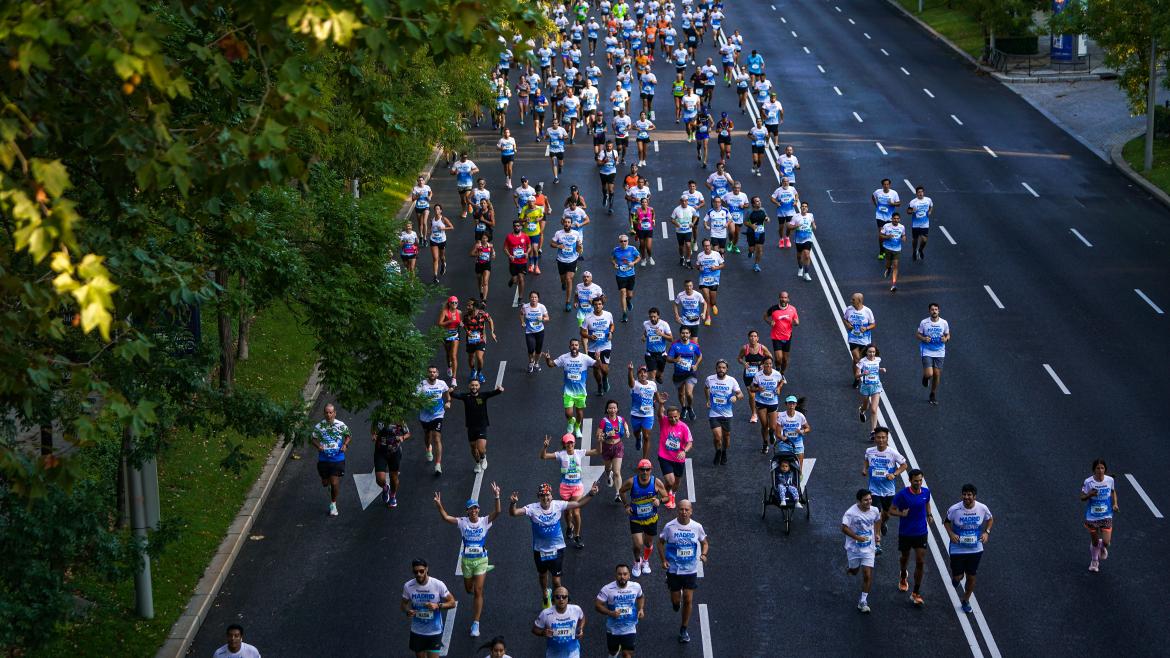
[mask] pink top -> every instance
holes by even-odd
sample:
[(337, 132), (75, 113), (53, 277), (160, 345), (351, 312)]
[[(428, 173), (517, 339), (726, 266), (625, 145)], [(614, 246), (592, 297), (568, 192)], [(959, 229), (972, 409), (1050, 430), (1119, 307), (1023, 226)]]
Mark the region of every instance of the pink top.
[(653, 208), (651, 207), (644, 208), (638, 207), (636, 211), (636, 216), (638, 228), (641, 230), (653, 230), (655, 217)]
[(680, 455), (680, 451), (689, 450), (692, 444), (692, 436), (689, 427), (682, 421), (673, 424), (665, 414), (659, 417), (660, 429), (658, 456), (665, 460), (678, 463), (685, 463), (685, 455)]

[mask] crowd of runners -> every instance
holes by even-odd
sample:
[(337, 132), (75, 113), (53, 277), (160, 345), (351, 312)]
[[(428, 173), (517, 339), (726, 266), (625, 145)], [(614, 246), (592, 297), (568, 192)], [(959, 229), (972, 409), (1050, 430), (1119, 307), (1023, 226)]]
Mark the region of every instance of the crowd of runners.
[[(761, 453), (786, 449), (802, 467), (812, 425), (786, 377), (801, 317), (785, 289), (771, 306), (749, 312), (768, 326), (767, 342), (752, 328), (737, 354), (705, 354), (699, 336), (719, 318), (722, 272), (736, 253), (750, 259), (753, 273), (763, 272), (769, 224), (775, 219), (775, 248), (793, 253), (796, 282), (809, 282), (820, 269), (813, 255), (816, 220), (796, 184), (801, 165), (793, 146), (780, 144), (784, 110), (760, 52), (748, 49), (738, 31), (724, 31), (724, 3), (711, 0), (580, 1), (549, 8), (558, 33), (515, 54), (506, 43), (491, 81), (495, 101), (486, 120), (498, 133), (498, 151), (509, 197), (497, 199), (469, 154), (451, 155), (447, 167), (459, 190), (458, 218), (474, 222), (474, 282), (449, 287), (473, 290), (469, 299), (449, 296), (433, 321), (443, 334), (443, 366), (431, 366), (417, 392), (427, 402), (418, 417), (422, 449), (435, 477), (443, 474), (444, 423), (454, 401), (462, 402), (471, 469), (479, 475), (488, 471), (489, 401), (506, 390), (486, 383), (484, 354), (497, 337), (525, 341), (528, 375), (558, 369), (565, 423), (559, 437), (545, 436), (537, 457), (557, 463), (560, 481), (537, 486), (534, 503), (491, 482), (492, 500), (482, 511), (478, 499), (466, 500), (458, 517), (436, 492), (433, 501), (442, 520), (458, 527), (465, 592), (473, 599), (469, 635), (479, 637), (489, 563), (488, 535), (501, 513), (529, 520), (540, 604), (530, 631), (547, 640), (549, 657), (582, 654), (587, 612), (571, 602), (562, 575), (567, 547), (585, 548), (580, 509), (605, 490), (628, 514), (631, 556), (596, 595), (591, 611), (603, 617), (608, 656), (634, 656), (638, 624), (649, 611), (641, 584), (658, 567), (664, 572), (672, 608), (680, 614), (679, 642), (688, 642), (693, 596), (708, 556), (708, 537), (689, 500), (679, 493), (696, 446), (697, 409), (706, 410), (715, 466), (727, 464), (735, 414), (759, 428)], [(848, 573), (863, 576), (857, 610), (868, 614), (874, 559), (882, 554), (890, 516), (898, 518), (899, 589), (916, 606), (924, 606), (923, 577), (932, 524), (941, 523), (960, 608), (969, 613), (981, 556), (995, 521), (973, 484), (962, 485), (961, 499), (939, 516), (922, 473), (893, 447), (880, 408), (886, 371), (878, 344), (878, 321), (860, 292), (839, 312), (850, 354), (850, 383), (858, 396), (859, 437), (872, 443), (860, 454), (866, 485), (841, 520)], [(924, 261), (934, 205), (921, 186), (905, 206), (888, 178), (871, 195), (880, 263), (892, 294), (898, 289), (900, 253), (909, 245), (913, 261)], [(412, 190), (413, 216), (401, 235), (400, 267), (415, 274), (429, 248), (431, 281), (445, 278), (447, 234), (457, 229), (423, 176)], [(410, 618), (410, 649), (420, 657), (441, 650), (445, 610), (456, 606), (455, 597), (420, 558), (402, 592), (401, 610)], [(653, 134), (672, 119), (684, 132), (706, 177), (672, 182), (675, 192), (652, 191), (646, 174), (656, 166)], [(1107, 558), (1117, 491), (1099, 459), (1081, 490), (1091, 542), (1091, 571)], [(891, 330), (888, 335), (916, 335), (928, 401), (936, 406), (952, 329), (932, 302), (916, 329)], [(333, 516), (351, 434), (330, 404), (314, 432), (319, 472)], [(397, 507), (403, 444), (416, 436), (404, 421), (374, 425), (375, 471), (383, 505)], [(664, 222), (676, 238), (676, 264), (659, 247), (658, 256), (684, 282), (669, 304), (637, 302), (636, 282), (657, 270), (654, 241)], [(587, 201), (582, 180), (561, 188), (566, 153), (574, 148), (587, 153), (599, 173), (597, 196)], [(507, 261), (512, 316), (493, 318), (486, 308), (499, 244)], [(530, 170), (512, 179), (520, 139), (544, 143), (551, 186)], [(631, 323), (641, 349), (639, 363), (626, 358), (625, 377), (613, 372), (615, 339)], [(549, 248), (564, 298), (546, 300), (530, 285), (542, 272), (544, 249)], [(732, 170), (741, 166), (755, 178), (772, 165), (779, 184), (765, 197), (748, 194)], [(613, 279), (578, 269), (586, 249), (607, 253)], [(545, 339), (552, 317), (560, 306), (577, 323), (570, 336)], [(661, 60), (676, 69), (667, 93), (660, 95), (653, 65)], [(604, 414), (585, 437), (589, 395), (604, 399)], [(614, 375), (629, 388), (628, 406), (611, 393)], [(482, 647), (502, 657), (507, 645), (499, 635)], [(592, 458), (602, 462), (601, 479), (585, 481)], [(633, 447), (634, 473), (623, 475), (626, 447)], [(732, 148), (746, 140), (751, 163)], [(800, 496), (785, 488), (778, 495), (800, 505)]]

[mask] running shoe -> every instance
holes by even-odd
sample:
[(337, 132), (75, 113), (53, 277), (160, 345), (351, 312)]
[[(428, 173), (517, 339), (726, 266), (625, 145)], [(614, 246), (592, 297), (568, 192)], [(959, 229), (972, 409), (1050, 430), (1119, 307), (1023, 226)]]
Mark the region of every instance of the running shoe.
[(476, 462), (473, 468), (473, 473), (477, 474), (482, 473), (482, 467), (480, 463), (481, 462)]
[(542, 601), (542, 605), (544, 608), (548, 608), (552, 607), (551, 599), (552, 593), (552, 589), (546, 587), (544, 597)]
[(615, 494), (614, 498), (614, 502), (620, 504), (623, 502), (621, 497), (620, 494)]
[(795, 501), (795, 507), (798, 509), (803, 509), (804, 507), (800, 500), (799, 499)]
[(719, 312), (718, 307), (717, 305), (712, 305), (711, 309), (712, 311), (712, 315), (714, 316), (718, 316)]
[(457, 387), (457, 378), (453, 376), (450, 381), (450, 387), (453, 388)]
[(1102, 562), (1108, 558), (1108, 547), (1102, 543), (1100, 549), (1100, 556), (1099, 558)]
[(328, 512), (329, 516), (335, 517), (339, 515), (339, 511), (335, 502), (331, 502), (329, 505)]
[(754, 264), (753, 267), (753, 271), (757, 273), (761, 271), (761, 268), (759, 264)]
[(429, 462), (433, 461), (433, 454), (432, 449), (428, 447), (425, 453), (425, 458), (427, 462)]
[(649, 262), (651, 266), (656, 265), (656, 263), (653, 257), (652, 256), (649, 258)]
[(389, 499), (388, 506), (391, 508), (395, 508), (398, 506), (398, 502), (396, 496), (392, 494)]
[(570, 312), (572, 309), (572, 304), (570, 303), (566, 303), (564, 307), (564, 312)]
[(909, 588), (907, 575), (903, 574), (899, 580), (898, 587), (899, 591), (907, 592)]
[(691, 639), (687, 630), (685, 629), (681, 629), (678, 638), (678, 643), (689, 643)]
[(893, 293), (897, 291), (897, 285), (895, 284), (893, 285), (891, 285), (889, 289), (890, 292)]
[(727, 450), (723, 449), (720, 453), (720, 465), (727, 465)]
[(884, 260), (885, 258), (885, 256), (884, 252), (879, 252), (877, 255), (877, 259), (880, 260)]
[(534, 266), (534, 274), (539, 275), (542, 273), (539, 265), (538, 264)]
[(575, 548), (579, 550), (585, 547), (579, 535), (575, 535), (572, 539)]
[(857, 610), (863, 613), (870, 613), (871, 611), (870, 607), (868, 606), (867, 602), (859, 602), (857, 605)]
[(391, 496), (389, 484), (384, 484), (382, 488), (382, 501), (384, 504), (388, 504)]
[(633, 566), (631, 573), (632, 577), (636, 578), (641, 576), (642, 572), (642, 561), (638, 559)]
[(607, 471), (607, 486), (613, 487), (613, 472), (611, 471)]
[(855, 390), (859, 388), (860, 379), (859, 378), (855, 378), (853, 382), (852, 386)]
[(875, 548), (875, 556), (881, 556), (883, 553), (883, 549), (882, 547), (879, 543)]
[(925, 604), (923, 598), (918, 592), (913, 592), (910, 596), (911, 603), (917, 607), (921, 607)]
[(650, 574), (652, 570), (651, 571), (650, 560), (642, 560), (642, 574), (646, 575)]
[(470, 632), (470, 637), (480, 637), (480, 621), (473, 621), (471, 625)]
[(929, 397), (929, 404), (937, 406), (938, 402), (936, 397), (934, 393), (932, 392)]
[(666, 503), (666, 507), (673, 510), (676, 506), (675, 494), (672, 490), (668, 495), (668, 499)]
[(1090, 562), (1088, 569), (1091, 572), (1099, 572), (1099, 563), (1096, 559)]
[(860, 407), (859, 408), (859, 420), (864, 423), (866, 420), (866, 415), (864, 406)]
[(442, 474), (442, 468), (440, 463), (436, 463), (434, 467), (434, 475), (437, 476), (441, 476)]
[(749, 418), (749, 423), (758, 423), (758, 419), (757, 416), (753, 415)]
[(812, 278), (810, 273), (806, 271), (803, 276), (803, 279), (807, 282), (811, 282)]
[[(973, 612), (973, 609), (969, 602), (970, 601), (961, 601), (961, 610), (965, 613), (969, 614)], [(1091, 567), (1091, 570), (1096, 570)]]

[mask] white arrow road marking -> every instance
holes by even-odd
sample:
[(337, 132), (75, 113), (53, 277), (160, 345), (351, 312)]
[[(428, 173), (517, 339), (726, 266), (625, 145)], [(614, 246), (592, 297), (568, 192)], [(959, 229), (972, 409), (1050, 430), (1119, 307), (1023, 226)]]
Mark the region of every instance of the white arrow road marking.
[(454, 627), (454, 620), (456, 615), (457, 607), (451, 608), (447, 613), (444, 622), (444, 630), (442, 640), (442, 649), (439, 655), (444, 656), (448, 655), (449, 649)]
[(363, 511), (382, 493), (382, 489), (377, 485), (375, 473), (372, 472), (368, 473), (360, 473), (354, 474), (353, 478)]
[(816, 462), (816, 458), (806, 458), (804, 461), (804, 465), (802, 469), (801, 488), (802, 492), (806, 487)]

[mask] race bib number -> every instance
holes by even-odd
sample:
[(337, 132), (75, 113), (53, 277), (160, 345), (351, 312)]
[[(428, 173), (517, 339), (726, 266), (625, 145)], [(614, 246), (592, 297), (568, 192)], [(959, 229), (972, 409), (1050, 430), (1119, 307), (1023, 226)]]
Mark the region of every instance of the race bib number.
[(554, 549), (555, 550), (545, 550), (539, 551), (539, 556), (541, 561), (549, 561), (554, 560), (557, 556), (558, 551)]
[(645, 415), (649, 415), (653, 413), (653, 408), (651, 404), (642, 404), (639, 408), (640, 412)]
[(678, 362), (679, 368), (683, 370), (691, 370), (693, 363), (692, 359), (688, 358), (680, 358)]
[(667, 449), (674, 451), (679, 450), (681, 446), (681, 442), (679, 438), (675, 436), (671, 436), (667, 438), (665, 444)]
[(650, 515), (653, 511), (653, 505), (650, 503), (640, 503), (634, 506), (635, 515), (644, 516)]
[(580, 373), (567, 373), (566, 376), (569, 381), (577, 382), (581, 381), (582, 377)]
[(565, 627), (563, 628), (555, 628), (553, 631), (553, 637), (558, 638), (569, 638), (573, 637), (575, 628), (571, 627)]
[(572, 482), (574, 483), (580, 481), (581, 477), (581, 473), (577, 471), (568, 471), (563, 474), (563, 479), (567, 482)]
[(512, 250), (512, 255), (514, 259), (518, 259), (523, 258), (526, 254), (525, 249), (518, 247)]
[(415, 614), (415, 618), (421, 620), (425, 621), (429, 621), (433, 619), (434, 615), (433, 611), (429, 609), (423, 609), (421, 610), (416, 610)]
[(1108, 505), (1104, 503), (1094, 503), (1090, 509), (1092, 513), (1098, 515), (1107, 513)]
[(968, 535), (961, 535), (959, 539), (960, 545), (967, 546), (975, 546), (978, 541), (978, 537), (973, 534)]
[(728, 398), (724, 396), (712, 396), (712, 402), (717, 405), (722, 405), (727, 404)]
[(629, 617), (633, 615), (633, 610), (632, 606), (625, 605), (623, 606), (616, 606), (615, 610), (620, 616), (625, 617)]
[(676, 552), (677, 557), (681, 559), (687, 559), (695, 557), (695, 551), (693, 547), (687, 546), (689, 547), (679, 547)]
[(468, 342), (481, 342), (483, 338), (482, 331), (470, 331), (468, 334)]
[(746, 366), (745, 372), (746, 376), (750, 377), (754, 377), (759, 371), (758, 367), (753, 365)]
[(464, 549), (464, 555), (467, 557), (477, 557), (483, 555), (484, 550), (482, 546), (478, 546), (466, 545)]
[(886, 478), (888, 471), (884, 468), (873, 468), (871, 472), (871, 477), (876, 478)]

